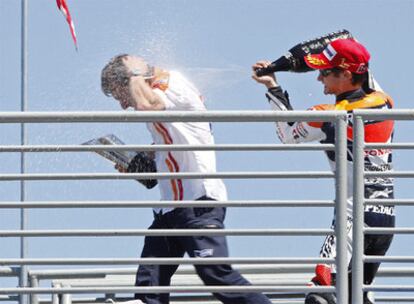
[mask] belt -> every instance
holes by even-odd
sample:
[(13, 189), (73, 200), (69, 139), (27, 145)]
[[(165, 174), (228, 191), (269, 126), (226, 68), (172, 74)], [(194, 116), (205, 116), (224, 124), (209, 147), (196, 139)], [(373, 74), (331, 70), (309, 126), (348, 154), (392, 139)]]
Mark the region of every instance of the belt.
[[(191, 207), (191, 209), (193, 209), (195, 215), (198, 216), (199, 216), (214, 209), (214, 207)], [(164, 215), (168, 214), (172, 215), (175, 211), (176, 213), (177, 208), (186, 208), (181, 206), (179, 207), (177, 207), (172, 210), (165, 213), (161, 210), (157, 214), (153, 209), (154, 218), (157, 219), (161, 219)], [(205, 195), (201, 197), (196, 199), (196, 201), (203, 201), (210, 200), (208, 201), (213, 201), (215, 200)]]

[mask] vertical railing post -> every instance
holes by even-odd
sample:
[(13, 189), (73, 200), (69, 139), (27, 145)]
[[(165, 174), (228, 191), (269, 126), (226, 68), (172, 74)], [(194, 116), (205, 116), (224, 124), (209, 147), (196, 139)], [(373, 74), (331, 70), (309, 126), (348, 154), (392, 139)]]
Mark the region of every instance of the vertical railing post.
[[(22, 0), (21, 3), (21, 111), (24, 112), (27, 108), (27, 40), (27, 32), (28, 0)], [(19, 279), (19, 287), (26, 287), (28, 283), (28, 279), (27, 266), (23, 265), (22, 264)], [(20, 237), (20, 258), (27, 258), (27, 239), (24, 237)], [(25, 230), (27, 226), (27, 215), (26, 211), (23, 207), (20, 212), (20, 229)], [(22, 179), (20, 182), (20, 200), (25, 202), (25, 183)], [(26, 141), (26, 135), (25, 124), (21, 123), (21, 145), (25, 145)], [(20, 170), (22, 174), (25, 173), (25, 156), (24, 152), (21, 152)], [(19, 298), (20, 304), (24, 304), (27, 303), (27, 295), (22, 294)]]
[(335, 174), (335, 231), (337, 239), (336, 249), (337, 253), (336, 260), (337, 275), (336, 280), (336, 286), (337, 304), (348, 304), (348, 282), (347, 271), (348, 267), (347, 252), (347, 132), (347, 117), (345, 113), (344, 115), (338, 116), (335, 123), (335, 159), (336, 163)]
[(352, 303), (363, 303), (363, 289), (364, 247), (364, 236), (363, 232), (364, 226), (364, 125), (362, 117), (354, 114), (353, 123), (353, 155), (354, 159), (353, 170), (353, 246), (352, 269)]
[[(29, 278), (29, 286), (33, 288), (35, 288), (39, 287), (39, 280), (37, 276), (35, 275), (30, 275)], [(28, 303), (33, 304), (37, 304), (39, 303), (39, 299), (38, 294), (32, 294), (29, 296), (30, 302)]]

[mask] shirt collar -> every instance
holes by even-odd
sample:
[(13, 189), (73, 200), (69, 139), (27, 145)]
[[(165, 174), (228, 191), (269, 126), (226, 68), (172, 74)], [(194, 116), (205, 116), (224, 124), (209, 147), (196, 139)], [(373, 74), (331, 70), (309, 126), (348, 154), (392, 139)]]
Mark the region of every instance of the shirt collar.
[(360, 99), (366, 95), (362, 88), (361, 88), (354, 90), (342, 93), (343, 94), (339, 94), (336, 98), (336, 101), (337, 103), (341, 101), (346, 99), (347, 100), (350, 102), (352, 102)]

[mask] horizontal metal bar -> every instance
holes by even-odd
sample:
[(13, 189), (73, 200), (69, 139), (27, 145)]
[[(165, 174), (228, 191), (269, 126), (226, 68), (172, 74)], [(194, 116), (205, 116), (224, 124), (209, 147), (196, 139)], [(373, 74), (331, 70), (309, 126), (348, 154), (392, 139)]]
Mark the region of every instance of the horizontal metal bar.
[(413, 120), (414, 118), (414, 110), (409, 109), (402, 109), (380, 110), (375, 110), (373, 109), (367, 110), (358, 109), (353, 111), (353, 115), (356, 116), (360, 116), (366, 119), (386, 119), (407, 120)]
[(414, 298), (413, 296), (409, 297), (397, 296), (376, 296), (375, 299), (376, 302), (387, 302), (385, 303), (396, 302), (396, 303), (405, 302), (414, 303)]
[[(222, 302), (218, 301), (211, 295), (201, 295), (197, 294), (193, 295), (170, 295), (170, 303), (191, 304), (195, 303), (212, 304), (221, 304)], [(303, 304), (303, 300), (299, 300), (298, 298), (303, 298), (304, 293), (272, 293), (265, 295), (270, 299), (273, 304)], [(106, 298), (100, 298), (82, 297), (78, 296), (71, 298), (71, 304), (90, 304), (94, 303), (99, 304), (106, 304)], [(39, 298), (38, 303), (41, 304), (51, 304), (51, 302), (47, 295), (43, 298)], [(116, 298), (122, 303), (131, 300), (131, 298), (125, 297), (120, 297)], [(289, 300), (283, 300), (287, 298)]]
[(413, 292), (414, 290), (414, 285), (364, 285), (363, 288), (364, 291), (378, 291), (397, 292)]
[[(62, 279), (58, 279), (52, 280), (52, 287), (69, 287), (73, 288), (82, 287), (103, 287), (107, 286), (112, 287), (130, 287), (134, 286), (133, 281), (133, 275), (130, 275), (128, 279), (124, 278), (123, 279), (117, 278), (108, 278), (100, 280), (96, 278), (89, 278), (79, 279), (73, 278), (68, 280)], [(286, 278), (280, 277), (275, 279), (278, 283), (272, 280), (272, 276), (264, 276), (258, 281), (252, 283), (261, 285), (272, 286), (288, 286), (305, 287), (312, 277), (311, 272), (308, 275), (297, 278), (289, 278), (286, 274)], [(201, 286), (201, 284), (194, 280), (196, 275), (194, 273), (191, 277), (181, 278), (182, 284), (173, 284), (173, 286)], [(36, 286), (30, 286), (33, 287), (38, 287)]]
[[(236, 121), (243, 122), (266, 122), (298, 120), (303, 121), (333, 121), (337, 118), (346, 117), (346, 111), (207, 111), (199, 112), (177, 111), (170, 112), (152, 111), (147, 111), (143, 112), (137, 111), (126, 112), (120, 111), (105, 111), (83, 112), (0, 112), (0, 123), (56, 123), (79, 122), (141, 122), (162, 121), (166, 122), (177, 121), (185, 121), (232, 122)], [(373, 119), (383, 119), (414, 120), (414, 110), (392, 109), (394, 110), (354, 110), (353, 114), (361, 117)]]
[[(82, 297), (78, 296), (71, 299), (70, 300), (70, 304), (105, 304), (109, 303), (105, 297), (104, 297), (100, 299), (96, 297), (86, 296)], [(51, 304), (53, 303), (50, 298), (50, 296), (45, 296), (42, 298), (43, 297), (38, 297), (37, 302), (39, 304)], [(131, 300), (130, 297), (129, 299), (124, 299), (126, 300), (124, 301)], [(171, 302), (173, 301), (172, 298), (174, 297), (171, 297)], [(291, 304), (296, 304), (294, 303), (288, 303)], [(213, 303), (208, 303), (211, 304), (215, 304)], [(303, 304), (301, 303), (296, 303), (299, 304)]]
[(151, 265), (168, 265), (172, 264), (191, 265), (203, 265), (226, 264), (299, 264), (333, 263), (336, 261), (332, 258), (326, 258), (314, 257), (310, 258), (296, 257), (290, 258), (286, 257), (282, 258), (271, 258), (253, 257), (251, 258), (210, 258), (206, 259), (196, 258), (36, 258), (14, 259), (0, 259), (0, 264), (5, 265), (136, 265), (140, 264)]
[(284, 151), (299, 150), (297, 151), (310, 150), (321, 151), (328, 150), (334, 150), (334, 144), (216, 144), (214, 145), (118, 145), (38, 145), (27, 145), (23, 146), (19, 145), (6, 145), (0, 146), (0, 152), (85, 152), (108, 151), (208, 151), (212, 150), (219, 151)]
[[(107, 275), (136, 275), (136, 267), (134, 268), (111, 268), (67, 269), (50, 269), (46, 270), (40, 269), (29, 270), (29, 275), (40, 279), (53, 278), (74, 277), (80, 276), (85, 277), (92, 277), (97, 276), (101, 277)], [(243, 274), (247, 273), (254, 274), (258, 273), (263, 274), (286, 273), (313, 273), (316, 265), (314, 264), (272, 264), (248, 265), (241, 264), (233, 267)], [(174, 275), (191, 274), (195, 274), (195, 268), (189, 265), (185, 265), (178, 268)]]
[(103, 173), (62, 173), (54, 174), (44, 173), (22, 174), (4, 174), (0, 175), (0, 181), (41, 180), (97, 180), (120, 179), (124, 180), (137, 179), (141, 180), (146, 179), (198, 179), (202, 178), (207, 179), (215, 179), (219, 178), (230, 179), (259, 178), (265, 179), (272, 178), (302, 178), (307, 179), (312, 178), (333, 178), (334, 176), (333, 172), (323, 171), (311, 171), (309, 172), (233, 172), (211, 173), (196, 173), (192, 172), (180, 173)]
[(414, 263), (414, 256), (377, 256), (372, 255), (368, 256), (364, 256), (363, 260), (365, 261), (363, 262), (368, 262), (375, 263), (379, 262), (394, 263)]
[(223, 236), (227, 235), (232, 236), (296, 236), (301, 235), (316, 236), (332, 234), (334, 233), (334, 229), (155, 229), (151, 230), (145, 229), (131, 229), (89, 230), (76, 230), (72, 229), (70, 230), (0, 230), (0, 237), (70, 237), (77, 236), (88, 237), (103, 236), (107, 237), (134, 236), (186, 236), (190, 235), (197, 236), (207, 236), (205, 235)]
[(133, 111), (129, 112), (121, 111), (97, 111), (93, 112), (0, 112), (0, 123), (52, 123), (95, 122), (151, 122), (155, 121), (160, 122), (173, 122), (177, 121), (186, 122), (264, 122), (287, 121), (297, 120), (304, 121), (333, 121), (338, 117), (346, 118), (346, 111), (167, 111)]
[(243, 207), (241, 208), (250, 207), (334, 207), (334, 202), (329, 200), (308, 200), (304, 201), (296, 200), (234, 200), (232, 201), (50, 201), (46, 202), (40, 201), (32, 201), (16, 202), (0, 201), (0, 209), (19, 209), (23, 208), (32, 209), (57, 208), (138, 208), (159, 208), (176, 206), (183, 207)]
[[(37, 269), (29, 270), (29, 276), (39, 279), (53, 279), (57, 278), (61, 279), (72, 278), (100, 278), (109, 275), (136, 275), (136, 267), (134, 268), (104, 268), (82, 269), (53, 269), (49, 270)], [(254, 274), (263, 274), (288, 273), (286, 274), (297, 273), (304, 274), (309, 273), (313, 273), (315, 268), (315, 264), (301, 264), (297, 265), (293, 264), (265, 264), (261, 265), (237, 265), (233, 267), (243, 274), (249, 273)], [(392, 267), (380, 267), (377, 273), (377, 277), (405, 277), (414, 275), (414, 268)], [(175, 275), (186, 274), (195, 274), (194, 267), (184, 266), (178, 269)]]
[[(136, 267), (134, 268), (125, 268), (121, 269), (117, 268), (81, 269), (59, 269), (45, 270), (39, 269), (29, 270), (29, 277), (40, 279), (53, 279), (84, 278), (102, 278), (108, 275), (132, 275), (136, 274)], [(178, 275), (178, 272), (174, 273)]]
[(387, 144), (381, 143), (367, 143), (364, 145), (366, 149), (397, 149), (401, 150), (406, 149), (414, 149), (414, 143), (385, 143)]
[(18, 296), (4, 295), (0, 295), (0, 301), (18, 301), (19, 297)]
[(310, 291), (317, 292), (334, 292), (335, 288), (331, 286), (327, 287), (315, 286), (311, 287), (307, 286), (300, 287), (286, 286), (276, 286), (245, 285), (241, 286), (172, 286), (130, 287), (79, 287), (43, 288), (39, 287), (33, 288), (0, 288), (0, 294), (73, 294), (96, 293), (102, 293), (106, 294), (111, 293), (193, 293), (197, 292), (202, 293), (231, 292), (302, 292), (306, 293)]
[(384, 234), (413, 234), (414, 232), (414, 228), (407, 227), (399, 228), (401, 227), (397, 228), (364, 228), (364, 233), (367, 234), (373, 235)]
[(9, 267), (1, 266), (0, 267), (0, 276), (4, 277), (8, 276), (12, 277), (13, 276), (18, 276), (20, 273), (18, 269)]
[(384, 277), (405, 277), (414, 276), (414, 268), (400, 267), (383, 267), (381, 268), (380, 268), (377, 274), (377, 276)]
[(365, 177), (392, 177), (407, 178), (414, 177), (414, 171), (396, 171), (378, 172), (369, 172), (365, 171), (364, 174)]
[(369, 204), (374, 205), (389, 205), (410, 206), (414, 206), (414, 199), (365, 199), (364, 202), (365, 205)]

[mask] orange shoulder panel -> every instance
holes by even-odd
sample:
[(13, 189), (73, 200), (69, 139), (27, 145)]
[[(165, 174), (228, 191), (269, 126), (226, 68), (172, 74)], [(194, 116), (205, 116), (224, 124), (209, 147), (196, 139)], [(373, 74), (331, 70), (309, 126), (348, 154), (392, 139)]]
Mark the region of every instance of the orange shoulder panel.
[(394, 108), (394, 102), (392, 98), (388, 95), (386, 93), (380, 92), (373, 92), (381, 95), (382, 95), (383, 98), (390, 103), (392, 108)]
[(388, 100), (393, 108), (394, 105), (393, 100), (389, 96), (382, 92), (377, 91), (375, 92), (371, 93), (366, 96), (360, 100), (350, 103), (349, 102), (346, 106), (346, 110), (349, 111), (356, 109), (364, 109), (381, 106), (386, 104)]

